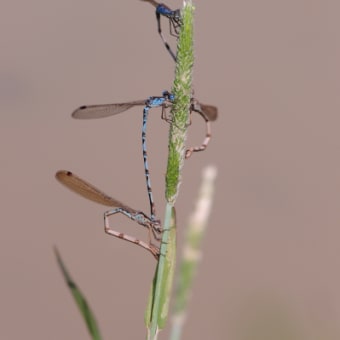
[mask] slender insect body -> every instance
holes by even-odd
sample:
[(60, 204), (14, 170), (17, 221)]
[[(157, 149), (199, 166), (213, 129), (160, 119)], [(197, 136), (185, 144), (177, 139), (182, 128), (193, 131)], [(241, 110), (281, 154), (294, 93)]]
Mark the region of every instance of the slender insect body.
[(149, 110), (151, 106), (145, 106), (143, 111), (143, 115), (142, 136), (142, 144), (143, 158), (145, 175), (147, 191), (149, 199), (150, 204), (150, 208), (151, 218), (152, 220), (156, 219), (156, 209), (151, 186), (151, 182), (149, 169), (147, 152), (146, 139), (146, 135), (147, 121)]

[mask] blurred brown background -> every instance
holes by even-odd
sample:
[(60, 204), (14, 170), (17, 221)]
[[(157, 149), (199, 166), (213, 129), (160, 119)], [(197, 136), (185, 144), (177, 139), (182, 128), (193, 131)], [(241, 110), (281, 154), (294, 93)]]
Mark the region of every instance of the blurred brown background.
[[(306, 0), (268, 1), (197, 1), (195, 21), (195, 59), (194, 80), (195, 95), (200, 101), (218, 106), (219, 118), (213, 125), (213, 139), (206, 152), (194, 155), (185, 165), (180, 195), (177, 206), (180, 240), (199, 187), (201, 170), (207, 164), (217, 164), (219, 173), (210, 226), (204, 244), (204, 253), (195, 284), (184, 339), (340, 339), (340, 216), (339, 97), (340, 83), (339, 2)], [(69, 269), (87, 297), (97, 316), (104, 338), (144, 339), (143, 315), (155, 264), (154, 258), (141, 249), (104, 234), (102, 216), (105, 208), (87, 201), (68, 191), (55, 181), (54, 174), (57, 169), (72, 170), (108, 193), (137, 209), (148, 211), (140, 143), (142, 112), (137, 108), (115, 117), (94, 121), (73, 121), (69, 115), (78, 105), (117, 102), (146, 98), (172, 86), (174, 66), (157, 33), (153, 6), (136, 0), (69, 1), (4, 1), (0, 15), (1, 59), (0, 67), (1, 233), (0, 339), (88, 339), (87, 332), (57, 267), (52, 250), (53, 244), (57, 245)], [(164, 176), (166, 165), (168, 125), (161, 120), (159, 110), (154, 110), (150, 116), (148, 143), (152, 181), (159, 214), (164, 215)], [(117, 217), (111, 221), (118, 229), (140, 237), (145, 232), (126, 219)], [(191, 126), (188, 145), (201, 142), (204, 126), (198, 117)], [(166, 2), (173, 9), (181, 7), (181, 1)], [(163, 30), (168, 32), (168, 23), (163, 19)], [(168, 329), (160, 337), (167, 338)]]

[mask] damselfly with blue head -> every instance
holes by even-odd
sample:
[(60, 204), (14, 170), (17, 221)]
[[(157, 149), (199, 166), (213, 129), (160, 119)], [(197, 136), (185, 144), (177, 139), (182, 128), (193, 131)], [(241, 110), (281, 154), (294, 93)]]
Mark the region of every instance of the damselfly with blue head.
[[(150, 205), (152, 220), (156, 219), (156, 210), (151, 187), (151, 183), (147, 158), (146, 135), (147, 118), (150, 108), (161, 106), (162, 108), (162, 119), (169, 120), (166, 114), (166, 110), (172, 103), (174, 99), (173, 95), (167, 91), (164, 91), (162, 96), (158, 97), (150, 97), (146, 100), (140, 100), (122, 103), (96, 105), (82, 106), (77, 109), (72, 113), (72, 117), (76, 119), (94, 119), (112, 116), (125, 111), (136, 106), (144, 106), (143, 113), (142, 140), (142, 145), (144, 164), (146, 182)], [(217, 109), (215, 106), (200, 104), (196, 99), (191, 99), (190, 113), (193, 111), (198, 113), (202, 116), (206, 123), (206, 134), (203, 143), (199, 146), (191, 147), (186, 150), (185, 158), (189, 158), (193, 152), (201, 151), (205, 150), (211, 138), (211, 133), (210, 122), (216, 120), (217, 116)]]
[(149, 172), (146, 141), (146, 136), (147, 120), (150, 108), (162, 106), (162, 117), (166, 117), (165, 109), (171, 104), (174, 99), (173, 95), (167, 91), (164, 91), (162, 96), (156, 97), (157, 96), (150, 97), (146, 100), (140, 100), (123, 103), (110, 104), (86, 106), (81, 106), (72, 113), (72, 117), (78, 119), (91, 119), (107, 117), (123, 112), (134, 106), (144, 106), (143, 113), (142, 136), (142, 145), (144, 165), (145, 174), (147, 190), (149, 198), (151, 214), (151, 220), (156, 220), (156, 209), (153, 197)]
[(161, 25), (161, 16), (165, 17), (169, 19), (170, 33), (174, 37), (178, 38), (179, 34), (179, 30), (182, 23), (180, 11), (179, 9), (175, 10), (172, 10), (167, 6), (165, 4), (159, 3), (154, 0), (141, 0), (146, 1), (152, 4), (156, 8), (156, 12), (157, 26), (158, 32), (165, 46), (172, 58), (176, 61), (176, 54), (172, 51), (170, 46), (166, 40), (162, 32)]
[[(159, 220), (153, 220), (142, 212), (134, 209), (107, 195), (89, 183), (69, 171), (61, 170), (56, 173), (56, 179), (68, 188), (83, 197), (90, 200), (103, 205), (115, 208), (104, 213), (104, 231), (108, 234), (138, 245), (149, 251), (157, 260), (159, 256), (159, 248), (153, 244), (151, 234), (153, 235), (156, 240), (159, 240), (162, 229)], [(117, 213), (121, 213), (149, 230), (149, 242), (146, 243), (136, 238), (114, 230), (109, 226), (109, 217)]]

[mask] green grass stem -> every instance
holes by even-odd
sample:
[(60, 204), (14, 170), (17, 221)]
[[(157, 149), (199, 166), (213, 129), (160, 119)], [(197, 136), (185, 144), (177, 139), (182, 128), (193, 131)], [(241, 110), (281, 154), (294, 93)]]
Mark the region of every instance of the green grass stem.
[(191, 0), (184, 2), (184, 6), (181, 13), (182, 19), (182, 23), (177, 46), (177, 58), (174, 84), (172, 90), (175, 98), (171, 111), (171, 120), (169, 136), (169, 149), (166, 179), (166, 194), (167, 204), (164, 222), (160, 258), (156, 270), (148, 304), (145, 317), (145, 320), (148, 331), (147, 339), (152, 340), (157, 339), (158, 333), (166, 324), (173, 281), (173, 276), (175, 268), (176, 252), (176, 235), (175, 202), (178, 195), (181, 177), (181, 171), (184, 162), (186, 133), (191, 99), (192, 71), (194, 58), (193, 55), (193, 15), (194, 9)]

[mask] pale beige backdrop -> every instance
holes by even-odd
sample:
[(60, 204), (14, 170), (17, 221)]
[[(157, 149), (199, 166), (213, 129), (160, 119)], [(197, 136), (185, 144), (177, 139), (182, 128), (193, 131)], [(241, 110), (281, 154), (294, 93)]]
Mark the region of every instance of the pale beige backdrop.
[[(257, 1), (210, 1), (196, 0), (195, 43), (196, 55), (194, 75), (195, 95), (200, 101), (219, 106), (219, 118), (213, 125), (213, 139), (207, 150), (186, 162), (178, 206), (179, 234), (180, 239), (199, 186), (201, 169), (207, 164), (217, 164), (219, 172), (215, 202), (209, 230), (204, 243), (204, 254), (194, 288), (184, 339), (231, 339), (236, 340), (271, 339), (340, 339), (340, 135), (339, 99), (340, 83), (339, 2), (315, 0)], [(149, 4), (136, 0), (85, 0), (27, 1), (3, 0), (0, 14), (0, 128), (1, 166), (0, 187), (1, 211), (0, 263), (1, 273), (0, 306), (0, 339), (89, 339), (87, 332), (57, 267), (52, 250), (53, 244), (58, 246), (69, 268), (86, 295), (97, 316), (105, 339), (144, 339), (143, 315), (155, 264), (154, 258), (141, 249), (104, 234), (102, 216), (105, 208), (87, 201), (68, 191), (55, 181), (54, 174), (57, 169), (72, 170), (102, 189), (137, 209), (148, 210), (142, 163), (140, 134), (142, 115), (141, 109), (135, 109), (115, 117), (94, 121), (74, 121), (69, 115), (78, 105), (115, 102), (145, 98), (172, 87), (174, 65), (157, 34), (154, 10)], [(152, 181), (159, 214), (164, 215), (164, 176), (166, 164), (168, 125), (160, 119), (160, 110), (154, 110), (150, 117), (148, 141)], [(111, 221), (119, 230), (142, 236), (143, 230), (122, 217)], [(189, 144), (199, 143), (205, 130), (200, 119), (195, 119), (190, 129)], [(174, 9), (181, 6), (181, 1), (169, 1), (168, 5)], [(168, 30), (167, 22), (163, 21), (164, 32)], [(166, 330), (160, 338), (168, 338)]]

